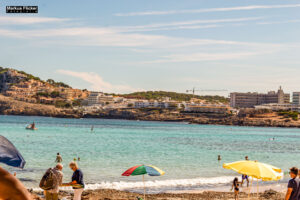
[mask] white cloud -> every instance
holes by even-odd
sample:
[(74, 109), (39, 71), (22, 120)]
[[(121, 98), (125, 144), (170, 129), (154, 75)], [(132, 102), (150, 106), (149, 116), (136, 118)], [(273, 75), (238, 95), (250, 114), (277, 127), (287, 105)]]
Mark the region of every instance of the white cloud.
[(204, 53), (184, 54), (178, 54), (174, 55), (162, 56), (163, 59), (162, 59), (146, 62), (144, 63), (165, 63), (184, 62), (190, 62), (209, 61), (228, 60), (239, 59), (256, 55), (267, 54), (265, 53), (270, 53), (273, 51), (257, 51), (255, 52), (242, 52), (234, 53), (236, 52), (226, 53)]
[[(130, 26), (110, 27), (117, 31), (122, 32), (136, 32), (145, 31), (162, 30), (166, 30), (187, 29), (192, 29), (211, 28), (220, 27), (223, 25), (219, 25), (220, 23), (241, 22), (258, 20), (264, 18), (262, 17), (251, 17), (247, 18), (238, 18), (220, 19), (200, 20), (194, 20), (182, 21), (163, 23), (150, 24), (138, 26)], [(209, 24), (207, 25), (197, 25), (199, 24)]]
[(59, 69), (61, 70), (57, 70), (56, 72), (61, 74), (78, 78), (90, 84), (90, 90), (107, 92), (112, 93), (110, 92), (119, 93), (124, 93), (133, 92), (142, 89), (137, 89), (127, 85), (122, 84), (122, 85), (116, 84), (118, 85), (114, 85), (108, 82), (104, 81), (102, 77), (95, 73), (91, 72), (79, 72), (67, 70)]
[(237, 7), (217, 8), (198, 9), (188, 10), (179, 10), (159, 11), (150, 11), (140, 12), (122, 13), (118, 13), (114, 15), (116, 16), (136, 16), (155, 15), (161, 15), (180, 14), (190, 14), (197, 13), (216, 12), (236, 11), (247, 10), (265, 9), (284, 8), (291, 8), (300, 7), (300, 4), (286, 4), (284, 5), (259, 5), (241, 6)]
[(0, 16), (0, 24), (3, 25), (22, 25), (35, 24), (44, 23), (61, 22), (68, 21), (71, 19), (63, 18), (59, 18), (41, 17), (30, 17), (24, 16), (20, 17), (18, 16)]
[(278, 21), (271, 21), (261, 22), (257, 22), (257, 24), (262, 25), (278, 24), (291, 23), (299, 23), (300, 21), (300, 19), (291, 19), (293, 20)]
[(223, 45), (232, 47), (235, 46), (249, 46), (261, 48), (267, 47), (272, 48), (281, 46), (277, 44), (259, 43), (221, 40), (205, 39), (195, 39), (176, 37), (167, 36), (161, 35), (154, 35), (134, 33), (121, 33), (114, 29), (108, 28), (100, 28), (80, 27), (78, 28), (66, 28), (54, 29), (32, 30), (20, 30), (16, 31), (8, 29), (0, 29), (0, 36), (13, 37), (13, 38), (28, 39), (43, 38), (41, 39), (50, 38), (49, 42), (53, 41), (55, 43), (72, 45), (81, 46), (98, 46), (133, 47), (142, 47), (166, 49), (177, 47), (184, 47), (195, 46), (199, 47), (205, 45)]

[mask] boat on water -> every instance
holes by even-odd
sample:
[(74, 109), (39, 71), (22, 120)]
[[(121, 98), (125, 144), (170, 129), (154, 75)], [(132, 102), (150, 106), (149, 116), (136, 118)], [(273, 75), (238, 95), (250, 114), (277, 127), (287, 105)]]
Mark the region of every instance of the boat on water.
[(38, 129), (34, 127), (33, 129), (31, 126), (32, 125), (29, 125), (25, 128), (28, 130), (36, 130)]
[(35, 123), (33, 121), (33, 123), (29, 125), (24, 129), (31, 130), (37, 130), (36, 126), (35, 128)]

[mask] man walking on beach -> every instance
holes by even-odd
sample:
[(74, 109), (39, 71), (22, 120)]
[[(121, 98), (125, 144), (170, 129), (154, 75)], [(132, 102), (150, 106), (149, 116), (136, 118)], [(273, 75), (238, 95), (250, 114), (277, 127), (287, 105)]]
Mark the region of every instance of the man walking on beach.
[(291, 168), (289, 173), (291, 178), (288, 183), (288, 191), (287, 189), (285, 200), (298, 200), (299, 194), (300, 194), (299, 190), (300, 188), (299, 183), (299, 179), (297, 178), (298, 172), (298, 168), (294, 167), (292, 168)]
[(63, 177), (63, 173), (61, 172), (63, 168), (63, 165), (59, 163), (60, 164), (57, 164), (55, 168), (52, 169), (53, 175), (53, 185), (52, 189), (48, 190), (45, 191), (46, 200), (58, 200), (59, 186), (63, 185), (62, 184)]
[(60, 163), (62, 162), (62, 158), (60, 154), (61, 153), (57, 153), (56, 159), (55, 162)]

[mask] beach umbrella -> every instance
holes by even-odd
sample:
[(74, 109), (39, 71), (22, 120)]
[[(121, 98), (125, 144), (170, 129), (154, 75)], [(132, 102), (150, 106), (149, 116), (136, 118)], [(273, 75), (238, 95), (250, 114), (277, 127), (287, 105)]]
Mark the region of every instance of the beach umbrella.
[(244, 161), (239, 161), (231, 163), (225, 163), (223, 164), (223, 168), (233, 170), (241, 174), (245, 174), (246, 175), (251, 176), (257, 179), (261, 179), (264, 181), (274, 181), (278, 180), (282, 178), (282, 174), (279, 174), (283, 171), (280, 168), (267, 164), (255, 161), (243, 160)]
[(19, 152), (11, 142), (3, 136), (0, 135), (0, 162), (4, 163), (10, 166), (22, 168), (24, 168), (26, 162), (25, 161), (21, 154)]
[(241, 174), (247, 175), (253, 177), (257, 179), (257, 186), (258, 184), (258, 179), (262, 179), (262, 181), (276, 181), (282, 178), (283, 176), (282, 171), (280, 168), (267, 164), (256, 161), (244, 160), (240, 161), (239, 161), (231, 163), (225, 163), (223, 164), (223, 168), (233, 170)]
[(144, 200), (145, 198), (145, 194), (146, 190), (145, 185), (144, 175), (147, 174), (150, 176), (161, 176), (165, 174), (165, 172), (158, 168), (154, 166), (150, 165), (139, 165), (130, 168), (123, 173), (122, 176), (132, 176), (141, 175), (143, 176), (144, 190)]

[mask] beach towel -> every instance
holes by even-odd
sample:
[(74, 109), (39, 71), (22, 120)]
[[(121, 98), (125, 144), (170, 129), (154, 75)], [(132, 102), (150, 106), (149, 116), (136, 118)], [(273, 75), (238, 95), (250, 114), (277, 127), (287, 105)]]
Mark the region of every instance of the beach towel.
[(0, 162), (4, 163), (10, 166), (22, 168), (24, 168), (26, 162), (25, 161), (21, 154), (19, 152), (11, 142), (3, 136), (0, 135)]

